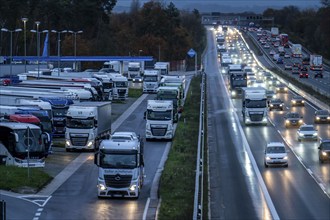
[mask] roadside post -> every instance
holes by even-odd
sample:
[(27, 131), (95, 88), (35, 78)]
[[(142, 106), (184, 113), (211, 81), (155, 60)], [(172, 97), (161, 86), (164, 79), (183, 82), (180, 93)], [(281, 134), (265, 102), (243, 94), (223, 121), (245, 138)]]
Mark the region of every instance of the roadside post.
[(0, 220), (6, 220), (6, 202), (3, 200), (1, 200), (0, 203)]

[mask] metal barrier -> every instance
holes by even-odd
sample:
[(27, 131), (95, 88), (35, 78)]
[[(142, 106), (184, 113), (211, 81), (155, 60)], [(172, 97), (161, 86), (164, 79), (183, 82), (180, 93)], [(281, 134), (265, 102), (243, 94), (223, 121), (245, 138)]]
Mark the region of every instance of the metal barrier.
[(0, 200), (0, 220), (6, 220), (6, 203), (3, 199), (1, 202)]
[(203, 217), (203, 187), (204, 181), (203, 183), (204, 175), (204, 130), (205, 126), (204, 126), (205, 96), (206, 95), (205, 90), (205, 82), (206, 74), (202, 73), (201, 93), (200, 110), (199, 131), (197, 150), (196, 169), (195, 185), (194, 204), (194, 208), (193, 219), (195, 220), (204, 218)]

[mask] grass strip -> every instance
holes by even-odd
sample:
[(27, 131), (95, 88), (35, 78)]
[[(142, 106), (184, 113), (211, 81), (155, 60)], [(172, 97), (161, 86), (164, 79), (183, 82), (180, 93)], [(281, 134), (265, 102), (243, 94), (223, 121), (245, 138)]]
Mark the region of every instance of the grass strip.
[(135, 98), (139, 98), (143, 93), (143, 92), (142, 88), (136, 89), (138, 88), (129, 88), (128, 95), (128, 97)]
[(38, 191), (49, 182), (52, 180), (52, 177), (45, 172), (44, 172), (42, 168), (30, 168), (30, 178), (28, 178), (28, 169), (26, 168), (22, 168), (14, 166), (0, 166), (0, 189), (16, 192), (20, 192), (21, 189), (26, 188), (31, 188), (37, 191)]
[(158, 216), (159, 220), (176, 219), (193, 219), (194, 202), (196, 159), (198, 139), (199, 123), (200, 97), (200, 90), (201, 76), (197, 76), (192, 79), (185, 103), (184, 110), (178, 123), (174, 139), (173, 140), (172, 145), (160, 182), (160, 195), (162, 200), (160, 210)]

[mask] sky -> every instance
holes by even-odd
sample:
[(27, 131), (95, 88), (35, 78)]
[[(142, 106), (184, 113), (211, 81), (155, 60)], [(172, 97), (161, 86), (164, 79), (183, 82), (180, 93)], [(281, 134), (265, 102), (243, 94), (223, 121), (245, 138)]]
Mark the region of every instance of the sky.
[[(309, 8), (316, 8), (320, 7), (320, 0), (171, 0), (161, 0), (168, 4), (172, 1), (176, 7), (182, 10), (191, 10), (195, 8), (202, 12), (211, 12), (213, 11), (226, 13), (231, 12), (242, 12), (246, 11), (260, 13), (267, 8), (282, 8), (286, 6), (292, 5), (302, 9)], [(114, 11), (128, 11), (131, 4), (131, 0), (117, 0), (117, 4)], [(149, 0), (139, 0), (141, 6)]]

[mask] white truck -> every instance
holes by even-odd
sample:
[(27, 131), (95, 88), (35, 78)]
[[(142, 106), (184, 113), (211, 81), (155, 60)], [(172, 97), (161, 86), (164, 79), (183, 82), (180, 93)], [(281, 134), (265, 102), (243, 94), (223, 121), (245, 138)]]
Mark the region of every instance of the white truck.
[(97, 183), (98, 193), (98, 197), (125, 197), (138, 198), (144, 181), (144, 167), (143, 144), (139, 136), (138, 136), (133, 132), (115, 132), (109, 140), (103, 140), (100, 144), (99, 150), (95, 153), (94, 162), (98, 167), (98, 179)]
[(253, 124), (258, 124), (267, 125), (267, 114), (268, 116), (267, 100), (266, 89), (265, 89), (261, 87), (244, 87), (242, 91), (242, 109), (243, 121), (246, 125)]
[(154, 69), (159, 70), (160, 70), (161, 75), (168, 75), (168, 74), (170, 70), (170, 63), (168, 62), (156, 62), (154, 65)]
[(147, 107), (147, 111), (145, 112), (146, 126), (146, 140), (155, 139), (165, 139), (172, 140), (173, 136), (174, 136), (173, 119), (173, 102), (168, 100), (148, 100)]
[(277, 37), (279, 34), (279, 29), (276, 27), (271, 27), (271, 37)]
[(82, 149), (93, 150), (98, 148), (99, 142), (103, 139), (109, 139), (111, 132), (111, 102), (84, 102), (80, 103), (77, 103), (70, 106), (67, 112), (66, 121), (65, 141), (65, 145), (66, 151), (70, 151), (76, 149)]
[(322, 57), (323, 56), (319, 55), (311, 54), (310, 57), (310, 70), (317, 71), (321, 71), (323, 70)]
[(143, 78), (143, 92), (146, 93), (156, 93), (159, 86), (160, 78), (161, 78), (159, 70), (145, 70)]
[(128, 65), (128, 79), (132, 80), (133, 79), (136, 77), (140, 77), (141, 75), (141, 66), (140, 62), (129, 62)]
[(112, 98), (109, 99), (111, 100), (126, 100), (128, 97), (128, 78), (120, 74), (111, 73), (107, 75), (109, 76), (109, 77), (112, 82)]
[(301, 44), (292, 44), (291, 47), (292, 56), (295, 57), (302, 57), (302, 48)]

